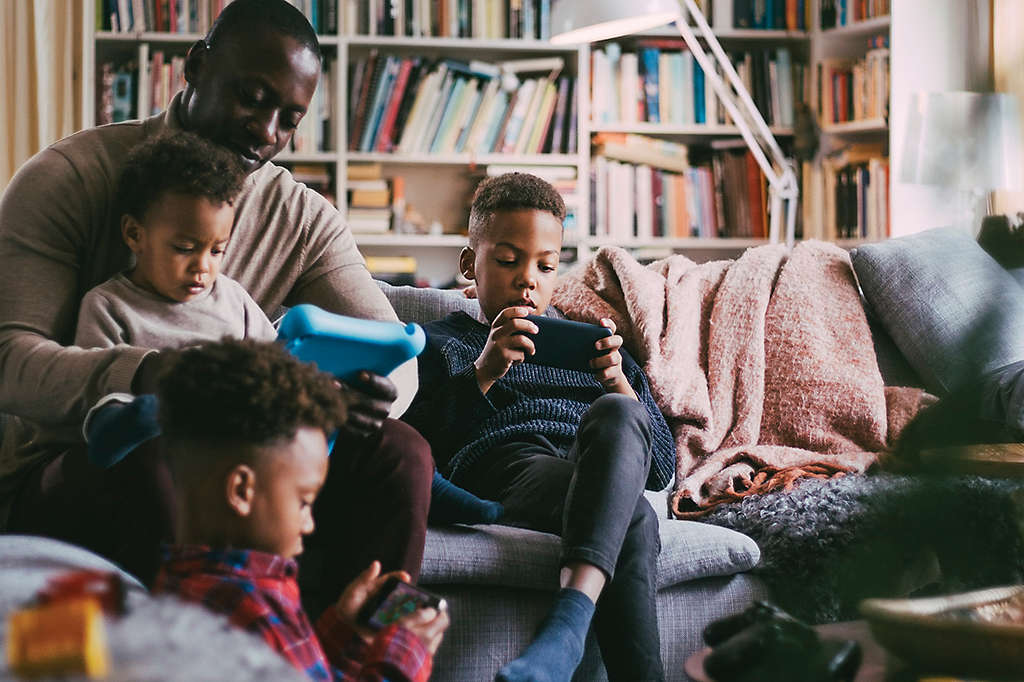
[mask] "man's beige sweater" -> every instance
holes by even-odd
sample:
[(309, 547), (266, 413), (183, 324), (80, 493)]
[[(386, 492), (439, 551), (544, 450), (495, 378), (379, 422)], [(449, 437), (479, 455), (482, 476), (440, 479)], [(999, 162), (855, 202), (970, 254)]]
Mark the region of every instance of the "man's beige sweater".
[[(148, 349), (128, 346), (88, 350), (72, 346), (79, 306), (86, 291), (130, 266), (130, 253), (122, 240), (114, 197), (120, 170), (130, 149), (144, 139), (168, 129), (181, 129), (176, 116), (182, 93), (177, 94), (166, 112), (146, 120), (110, 125), (79, 132), (38, 153), (19, 170), (0, 199), (0, 412), (16, 416), (6, 425), (0, 456), (0, 530), (6, 526), (11, 500), (27, 469), (81, 442), (80, 425), (90, 406), (106, 393), (130, 392), (133, 376)], [(226, 251), (223, 272), (241, 284), (268, 315), (280, 306), (308, 302), (337, 313), (372, 319), (397, 320), (387, 299), (372, 280), (351, 233), (334, 207), (317, 193), (294, 181), (288, 171), (269, 163), (248, 177), (239, 196), (231, 247)], [(392, 414), (402, 412), (416, 391), (416, 363), (408, 363), (391, 375), (401, 394)]]

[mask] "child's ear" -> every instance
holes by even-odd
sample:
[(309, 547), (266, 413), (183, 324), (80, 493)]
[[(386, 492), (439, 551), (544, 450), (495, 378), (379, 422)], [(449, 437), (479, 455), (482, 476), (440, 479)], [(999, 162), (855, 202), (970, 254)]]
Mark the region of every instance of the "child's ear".
[(460, 270), (464, 277), (469, 280), (475, 280), (475, 253), (473, 249), (467, 246), (462, 249), (459, 258)]
[(122, 216), (121, 225), (122, 237), (132, 252), (138, 254), (141, 249), (142, 226), (132, 215), (126, 214)]
[(226, 498), (229, 506), (241, 517), (246, 517), (251, 513), (255, 494), (256, 474), (252, 468), (240, 463), (229, 471), (225, 480), (226, 488)]

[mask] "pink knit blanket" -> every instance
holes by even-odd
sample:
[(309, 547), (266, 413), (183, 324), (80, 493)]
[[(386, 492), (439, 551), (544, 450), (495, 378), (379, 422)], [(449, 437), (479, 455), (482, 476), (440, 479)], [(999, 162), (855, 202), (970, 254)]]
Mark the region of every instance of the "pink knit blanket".
[(781, 244), (749, 249), (737, 260), (697, 264), (680, 254), (643, 266), (621, 248), (603, 247), (590, 262), (560, 279), (552, 302), (570, 317), (595, 322), (602, 317), (612, 317), (630, 352), (648, 375), (652, 393), (675, 435), (678, 452), (674, 493), (670, 497), (671, 512), (682, 519), (701, 516), (718, 504), (751, 494), (789, 487), (801, 477), (829, 477), (868, 470), (929, 397), (916, 389), (884, 387), (847, 252), (823, 242), (802, 242), (790, 252)]

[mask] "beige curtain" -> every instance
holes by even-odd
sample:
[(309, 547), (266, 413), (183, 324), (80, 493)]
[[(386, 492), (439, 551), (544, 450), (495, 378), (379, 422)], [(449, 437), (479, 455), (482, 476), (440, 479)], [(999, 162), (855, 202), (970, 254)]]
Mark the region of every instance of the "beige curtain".
[(0, 192), (5, 188), (17, 168), (35, 153), (49, 144), (81, 128), (83, 124), (81, 93), (84, 5), (83, 0), (0, 0), (0, 136)]
[[(1020, 0), (993, 0), (993, 35), (992, 54), (994, 85), (996, 91), (1014, 94), (1019, 98), (1022, 111), (1022, 129), (1024, 129), (1024, 34), (1020, 31), (1024, 24), (1024, 3)], [(1024, 191), (1001, 191), (994, 194), (994, 213), (1013, 213), (1024, 210)], [(1018, 156), (1024, 172), (1024, 149), (1018, 151)]]

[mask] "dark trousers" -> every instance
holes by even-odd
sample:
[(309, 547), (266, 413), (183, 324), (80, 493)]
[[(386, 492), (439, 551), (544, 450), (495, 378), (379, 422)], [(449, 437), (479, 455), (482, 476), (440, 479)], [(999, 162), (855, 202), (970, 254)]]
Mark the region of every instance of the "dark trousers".
[(651, 439), (648, 417), (641, 403), (621, 395), (607, 394), (594, 402), (581, 422), (574, 445), (564, 453), (542, 437), (500, 446), (456, 478), (455, 482), (481, 497), (500, 501), (506, 509), (504, 522), (563, 536), (562, 566), (576, 561), (590, 563), (606, 573), (608, 580), (597, 604), (593, 625), (610, 680), (663, 680), (657, 619), (655, 573), (660, 544), (657, 516), (642, 494), (650, 467)]
[[(427, 442), (410, 426), (395, 420), (386, 420), (380, 435), (369, 440), (338, 440), (330, 459), (327, 479), (314, 507), (315, 532), (305, 543), (314, 560), (307, 576), (305, 559), (299, 574), (303, 591), (310, 591), (311, 619), (340, 596), (343, 587), (375, 559), (381, 560), (384, 570), (404, 570), (418, 578), (425, 536), (433, 463)], [(150, 585), (159, 565), (159, 544), (174, 540), (174, 496), (168, 469), (154, 443), (141, 446), (108, 470), (90, 464), (84, 446), (69, 451), (35, 470), (25, 481), (14, 502), (8, 528), (9, 532), (42, 535), (81, 545), (112, 560)]]

